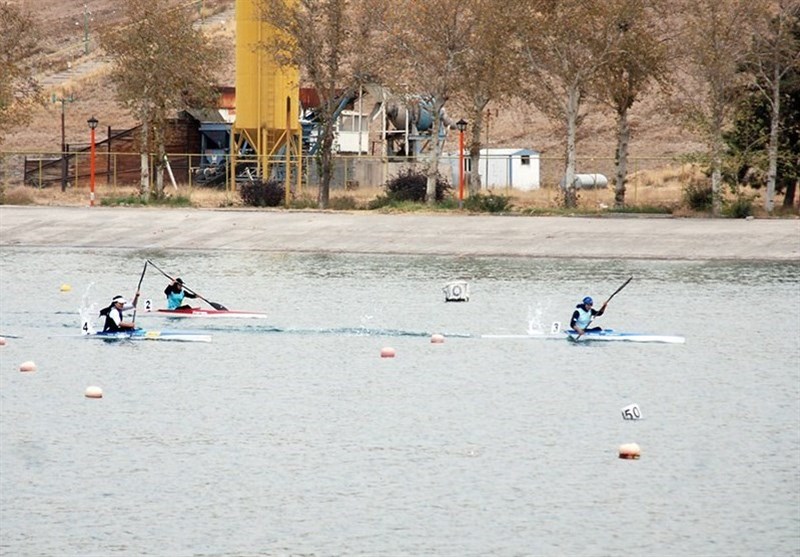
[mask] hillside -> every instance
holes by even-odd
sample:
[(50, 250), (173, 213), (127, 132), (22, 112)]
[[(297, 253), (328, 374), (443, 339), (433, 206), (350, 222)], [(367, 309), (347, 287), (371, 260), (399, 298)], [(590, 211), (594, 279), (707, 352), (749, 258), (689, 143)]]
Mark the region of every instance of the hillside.
[[(97, 50), (92, 37), (95, 32), (105, 26), (118, 24), (124, 14), (115, 0), (65, 0), (55, 3), (48, 0), (25, 0), (25, 4), (35, 13), (47, 31), (38, 63), (40, 80), (49, 98), (52, 92), (61, 97), (72, 93), (74, 101), (65, 104), (66, 143), (74, 145), (87, 143), (90, 136), (86, 121), (92, 114), (100, 120), (99, 132), (109, 126), (119, 130), (136, 124), (130, 116), (116, 105), (112, 88), (105, 76), (107, 62)], [(664, 166), (676, 155), (700, 149), (699, 142), (675, 125), (660, 107), (655, 94), (633, 108), (631, 115), (633, 134), (631, 143), (632, 171)], [(517, 101), (510, 107), (500, 108), (489, 122), (488, 145), (495, 147), (526, 147), (541, 151), (544, 158), (558, 158), (562, 156), (561, 137), (543, 115)], [(60, 152), (61, 130), (61, 103), (49, 103), (33, 112), (29, 125), (12, 130), (0, 148), (7, 153)], [(604, 159), (599, 166), (608, 169), (614, 154), (613, 117), (596, 110), (588, 116), (580, 132), (578, 154), (587, 172), (600, 159)], [(229, 61), (219, 72), (220, 84), (233, 85), (235, 38), (234, 0), (201, 0), (196, 3), (210, 34), (228, 47)], [(458, 118), (461, 111), (456, 105), (448, 105), (448, 112)], [(89, 54), (83, 52), (88, 44)]]

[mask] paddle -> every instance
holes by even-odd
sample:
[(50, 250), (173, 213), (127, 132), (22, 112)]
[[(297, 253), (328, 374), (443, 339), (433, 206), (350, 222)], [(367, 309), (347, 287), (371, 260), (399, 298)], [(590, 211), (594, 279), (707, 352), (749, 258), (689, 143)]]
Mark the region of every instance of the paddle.
[[(632, 275), (618, 288), (608, 297), (601, 307), (601, 310), (603, 310), (615, 295), (619, 293), (622, 289), (630, 283), (633, 277)], [(577, 342), (584, 333), (580, 333), (573, 339)], [(590, 322), (591, 324), (591, 319)], [(588, 323), (587, 326), (588, 328)]]
[[(144, 277), (147, 269), (148, 262), (146, 259), (142, 273), (139, 280), (134, 298), (137, 302), (136, 298), (139, 294)], [(137, 309), (137, 305), (134, 305), (134, 309), (131, 322), (135, 324), (136, 313)]]
[[(183, 288), (187, 291), (196, 295), (197, 297), (211, 305), (214, 309), (222, 311), (229, 311), (224, 305), (214, 302), (210, 301), (195, 291), (183, 284)], [(166, 277), (174, 282), (176, 280), (169, 275), (152, 262), (151, 260), (146, 261), (160, 272)]]

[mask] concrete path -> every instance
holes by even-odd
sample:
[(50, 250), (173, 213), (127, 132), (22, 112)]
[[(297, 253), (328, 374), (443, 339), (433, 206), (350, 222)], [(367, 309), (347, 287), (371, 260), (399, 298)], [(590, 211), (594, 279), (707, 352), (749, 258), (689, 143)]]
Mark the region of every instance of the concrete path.
[(635, 259), (748, 260), (800, 261), (800, 219), (714, 219), (539, 217), (437, 214), (404, 214), (392, 215), (356, 212), (285, 211), (76, 207), (0, 206), (0, 246), (26, 246), (193, 250), (245, 250), (249, 251), (408, 254)]

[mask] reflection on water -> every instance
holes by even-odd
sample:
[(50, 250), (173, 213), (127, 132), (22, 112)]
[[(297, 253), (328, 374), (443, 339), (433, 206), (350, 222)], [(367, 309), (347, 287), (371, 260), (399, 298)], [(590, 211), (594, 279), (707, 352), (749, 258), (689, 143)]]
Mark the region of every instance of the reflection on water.
[[(0, 333), (19, 336), (0, 349), (0, 552), (23, 555), (605, 555), (631, 549), (644, 555), (784, 555), (800, 553), (800, 486), (796, 470), (800, 457), (800, 371), (800, 319), (795, 311), (800, 265), (655, 261), (606, 261), (320, 255), (135, 252), (92, 250), (4, 249), (0, 257)], [(146, 257), (228, 308), (268, 312), (269, 320), (182, 320), (137, 313), (138, 324), (155, 329), (202, 329), (214, 335), (212, 344), (152, 342), (94, 343), (78, 338), (79, 308), (102, 307), (116, 294), (132, 296)], [(575, 304), (586, 294), (602, 301), (632, 274), (635, 278), (611, 303), (598, 324), (620, 330), (685, 335), (686, 345), (601, 344), (593, 347), (526, 339), (486, 339), (483, 334), (522, 334), (567, 321)], [(469, 303), (444, 303), (441, 286), (456, 278), (470, 282)], [(141, 296), (159, 302), (167, 280), (157, 272), (146, 274)], [(616, 447), (631, 441), (643, 447), (640, 461), (619, 461)], [(623, 422), (619, 410), (635, 402), (645, 419)], [(104, 399), (91, 401), (82, 395), (89, 384), (103, 387)], [(34, 359), (39, 371), (21, 374), (19, 363)], [(396, 348), (396, 358), (379, 358), (384, 346)], [(445, 344), (430, 343), (432, 333), (445, 333)]]

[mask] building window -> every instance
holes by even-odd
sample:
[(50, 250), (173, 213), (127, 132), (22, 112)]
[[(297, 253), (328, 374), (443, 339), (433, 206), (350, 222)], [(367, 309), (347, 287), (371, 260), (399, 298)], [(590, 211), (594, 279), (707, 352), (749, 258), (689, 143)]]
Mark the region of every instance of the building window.
[(530, 155), (522, 155), (521, 158), (521, 165), (526, 166), (530, 165)]

